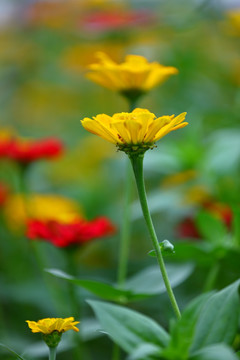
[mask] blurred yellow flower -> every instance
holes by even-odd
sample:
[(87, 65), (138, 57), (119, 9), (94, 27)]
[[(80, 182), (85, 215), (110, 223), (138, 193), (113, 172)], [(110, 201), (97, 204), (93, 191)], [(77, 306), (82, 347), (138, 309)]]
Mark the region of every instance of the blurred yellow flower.
[(79, 330), (75, 325), (79, 323), (78, 321), (74, 321), (74, 317), (64, 318), (48, 318), (42, 319), (36, 322), (27, 320), (26, 322), (27, 322), (29, 327), (32, 331), (34, 333), (40, 332), (44, 334), (50, 334), (55, 331), (57, 331), (60, 333), (67, 332), (65, 331), (72, 330), (78, 332)]
[(162, 186), (165, 188), (181, 185), (196, 178), (198, 174), (197, 174), (196, 170), (190, 169), (188, 170), (183, 171), (173, 174), (171, 174), (165, 177), (162, 183)]
[(84, 128), (90, 132), (97, 135), (110, 142), (116, 145), (118, 149), (127, 153), (137, 152), (138, 153), (143, 153), (148, 149), (153, 147), (155, 142), (172, 131), (186, 126), (188, 123), (184, 121), (186, 113), (182, 113), (176, 117), (173, 115), (156, 118), (156, 115), (145, 109), (137, 108), (130, 113), (124, 112), (115, 114), (111, 117), (107, 115), (103, 114), (98, 115), (92, 119), (88, 118), (85, 118), (81, 121)]
[(122, 63), (118, 64), (108, 57), (108, 55), (102, 52), (98, 52), (96, 55), (99, 61), (88, 66), (89, 71), (86, 76), (93, 81), (109, 89), (120, 92), (125, 95), (130, 91), (139, 91), (143, 93), (164, 82), (170, 75), (177, 74), (178, 70), (174, 67), (164, 66), (156, 62), (150, 63), (145, 57), (137, 55), (127, 55)]
[(232, 35), (240, 36), (240, 8), (238, 8), (227, 12), (227, 14), (226, 14), (231, 26), (232, 26)]
[(59, 221), (63, 223), (67, 223), (77, 218), (83, 217), (82, 213), (77, 203), (70, 199), (60, 196), (44, 194), (35, 194), (25, 197), (21, 194), (14, 194), (11, 196), (9, 196), (4, 208), (4, 213), (7, 222), (11, 228), (17, 228), (23, 226), (26, 222), (29, 217), (40, 220), (45, 221), (50, 220), (54, 220)]
[(193, 205), (202, 205), (210, 200), (211, 198), (209, 190), (206, 186), (202, 185), (194, 185), (188, 189), (185, 195), (183, 200), (184, 204)]

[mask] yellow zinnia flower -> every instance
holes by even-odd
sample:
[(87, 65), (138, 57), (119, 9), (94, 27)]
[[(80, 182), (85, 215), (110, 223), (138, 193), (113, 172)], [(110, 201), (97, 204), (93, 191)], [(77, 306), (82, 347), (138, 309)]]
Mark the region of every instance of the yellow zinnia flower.
[(174, 67), (164, 66), (156, 62), (149, 63), (145, 57), (137, 55), (127, 55), (124, 62), (118, 64), (112, 60), (104, 52), (98, 52), (96, 55), (99, 61), (98, 63), (95, 63), (88, 66), (89, 71), (86, 76), (93, 81), (107, 88), (121, 93), (126, 96), (134, 99), (138, 97), (143, 93), (164, 82), (170, 75), (177, 74), (178, 70)]
[(45, 334), (50, 334), (55, 331), (57, 331), (60, 333), (67, 332), (65, 331), (72, 330), (78, 332), (79, 330), (75, 325), (79, 323), (78, 321), (74, 321), (74, 317), (64, 318), (48, 318), (42, 319), (36, 322), (27, 320), (28, 325), (30, 329), (31, 329), (33, 333), (37, 333), (39, 332)]
[(129, 154), (133, 152), (137, 154), (143, 153), (150, 148), (154, 147), (155, 142), (172, 131), (186, 126), (188, 123), (184, 121), (186, 113), (182, 113), (176, 117), (173, 115), (156, 118), (156, 115), (145, 109), (138, 108), (129, 113), (116, 113), (111, 117), (107, 115), (103, 114), (98, 115), (92, 119), (88, 118), (85, 118), (81, 121), (84, 128), (90, 132), (99, 136), (117, 146), (119, 150), (123, 151)]
[(16, 229), (26, 224), (28, 218), (32, 218), (44, 221), (50, 220), (54, 220), (64, 222), (62, 223), (67, 223), (77, 218), (84, 217), (80, 208), (79, 210), (79, 205), (73, 200), (60, 196), (48, 194), (32, 194), (26, 197), (21, 194), (14, 194), (9, 196), (4, 207), (4, 214), (7, 222), (11, 228)]

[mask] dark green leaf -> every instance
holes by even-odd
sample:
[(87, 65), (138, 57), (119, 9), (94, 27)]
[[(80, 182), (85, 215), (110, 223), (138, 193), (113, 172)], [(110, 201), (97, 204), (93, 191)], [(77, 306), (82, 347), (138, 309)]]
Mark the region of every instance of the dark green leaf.
[[(60, 278), (64, 279), (84, 288), (94, 294), (104, 299), (121, 303), (126, 303), (128, 302), (146, 298), (155, 294), (162, 293), (166, 291), (164, 283), (158, 266), (152, 266), (145, 269), (125, 282), (125, 289), (119, 288), (117, 286), (97, 281), (92, 280), (78, 279), (58, 269), (47, 269), (46, 271), (50, 274)], [(167, 266), (170, 281), (173, 287), (178, 285), (184, 281), (192, 272), (194, 268), (192, 264), (184, 264), (174, 265), (172, 264)]]
[[(184, 242), (176, 241), (174, 245), (175, 250), (174, 259), (174, 260), (189, 261), (189, 260), (193, 261), (198, 264), (205, 265), (211, 263), (212, 259), (212, 255), (213, 248), (212, 244), (211, 244), (204, 242)], [(154, 256), (156, 256), (155, 251), (154, 252)]]
[(238, 360), (238, 358), (236, 354), (232, 351), (232, 349), (227, 346), (223, 344), (215, 344), (217, 345), (212, 345), (199, 350), (193, 354), (192, 355), (189, 359), (190, 360)]
[(237, 281), (226, 288), (211, 296), (206, 303), (201, 312), (196, 327), (195, 334), (191, 351), (195, 351), (201, 348), (212, 344), (221, 343), (231, 344), (236, 334), (238, 324), (238, 320), (240, 312), (239, 299), (239, 287), (240, 281)]
[(240, 211), (239, 207), (236, 207), (234, 210), (233, 227), (234, 241), (236, 245), (236, 246), (240, 247)]
[(212, 214), (205, 212), (200, 212), (197, 217), (196, 220), (196, 224), (199, 231), (203, 238), (204, 239), (208, 240), (214, 244), (218, 245), (222, 244), (227, 234), (227, 229), (223, 222)]
[(104, 299), (119, 302), (125, 303), (132, 299), (143, 298), (147, 296), (139, 296), (134, 294), (128, 290), (123, 290), (116, 287), (110, 284), (105, 283), (97, 281), (91, 280), (78, 279), (71, 276), (60, 270), (56, 269), (46, 269), (48, 273), (60, 278), (64, 279), (84, 288), (94, 294)]
[(0, 347), (4, 348), (6, 350), (11, 353), (19, 359), (21, 360), (25, 360), (23, 357), (16, 353), (16, 352), (5, 345), (1, 343), (0, 342)]
[(176, 320), (171, 323), (171, 328), (170, 333), (171, 339), (169, 345), (167, 349), (163, 351), (163, 354), (167, 356), (167, 358), (174, 358), (178, 357), (178, 360), (184, 359), (188, 358), (189, 349), (191, 345), (194, 334), (196, 324), (202, 308), (211, 295), (210, 293), (204, 294), (198, 297), (192, 301), (182, 313), (181, 319)]
[(143, 343), (149, 343), (157, 346), (160, 349), (167, 346), (169, 340), (169, 336), (166, 331), (153, 320), (141, 314), (129, 309), (119, 306), (107, 303), (96, 301), (87, 301), (93, 309), (102, 327), (116, 343), (128, 353), (132, 353), (138, 349)]

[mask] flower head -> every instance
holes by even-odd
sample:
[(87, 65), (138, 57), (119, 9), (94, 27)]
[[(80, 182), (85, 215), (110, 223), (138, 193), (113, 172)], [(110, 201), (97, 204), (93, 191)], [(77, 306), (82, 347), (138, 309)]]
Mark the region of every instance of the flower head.
[(63, 247), (78, 246), (97, 238), (100, 238), (114, 233), (115, 229), (114, 225), (105, 217), (99, 217), (92, 221), (88, 221), (80, 219), (67, 223), (62, 223), (58, 221), (41, 221), (33, 219), (30, 219), (28, 223), (27, 233), (27, 237), (31, 239), (41, 239), (49, 242), (58, 247)]
[(143, 153), (154, 146), (155, 142), (172, 131), (186, 126), (189, 123), (183, 122), (185, 119), (186, 113), (182, 113), (175, 117), (174, 115), (168, 116), (163, 116), (158, 118), (152, 113), (145, 109), (141, 109), (137, 108), (130, 113), (116, 113), (111, 117), (107, 115), (103, 114), (98, 115), (92, 119), (88, 118), (83, 118), (82, 123), (83, 127), (90, 132), (99, 136), (117, 146), (119, 150), (123, 151), (129, 154), (134, 153)]
[(99, 61), (96, 63), (89, 65), (88, 70), (87, 77), (102, 86), (112, 90), (120, 92), (125, 96), (137, 98), (143, 93), (150, 90), (165, 81), (170, 75), (177, 74), (178, 70), (174, 67), (164, 66), (156, 62), (149, 63), (145, 57), (137, 55), (127, 55), (122, 63), (118, 64), (111, 59), (104, 52), (98, 52), (96, 55)]
[(74, 321), (74, 317), (71, 317), (67, 318), (48, 318), (42, 319), (36, 322), (27, 320), (28, 325), (34, 334), (35, 333), (39, 332), (45, 334), (50, 334), (55, 331), (57, 331), (60, 333), (67, 332), (65, 331), (72, 330), (78, 332), (79, 330), (75, 325), (79, 323), (78, 321)]

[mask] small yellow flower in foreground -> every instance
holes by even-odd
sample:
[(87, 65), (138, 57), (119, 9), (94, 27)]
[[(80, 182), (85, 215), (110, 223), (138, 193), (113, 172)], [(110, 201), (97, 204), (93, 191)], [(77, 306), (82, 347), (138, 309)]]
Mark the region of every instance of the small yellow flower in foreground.
[(126, 152), (128, 154), (134, 153), (139, 154), (143, 153), (150, 148), (154, 147), (155, 142), (172, 131), (184, 127), (189, 123), (183, 122), (185, 119), (186, 113), (182, 113), (176, 117), (173, 115), (156, 118), (156, 115), (145, 109), (137, 108), (130, 113), (124, 112), (115, 114), (111, 117), (107, 115), (103, 114), (98, 115), (92, 118), (85, 118), (81, 121), (84, 128), (90, 132), (99, 136), (117, 146), (119, 150)]
[(74, 321), (73, 317), (63, 319), (61, 318), (48, 318), (42, 319), (36, 322), (27, 320), (28, 325), (30, 329), (31, 329), (33, 333), (37, 333), (39, 332), (46, 335), (46, 334), (50, 334), (54, 332), (54, 331), (58, 331), (60, 333), (67, 332), (65, 331), (72, 330), (78, 332), (79, 330), (75, 325), (79, 323), (78, 321)]
[(149, 62), (145, 57), (137, 55), (127, 55), (124, 62), (118, 64), (112, 60), (104, 52), (99, 52), (95, 54), (99, 61), (99, 62), (92, 64), (88, 66), (89, 71), (86, 76), (90, 79), (98, 84), (111, 90), (117, 91), (128, 97), (137, 98), (143, 93), (164, 82), (170, 75), (177, 74), (178, 70), (174, 67), (164, 66), (156, 62)]

